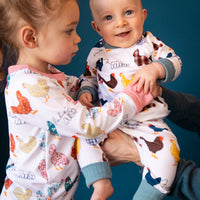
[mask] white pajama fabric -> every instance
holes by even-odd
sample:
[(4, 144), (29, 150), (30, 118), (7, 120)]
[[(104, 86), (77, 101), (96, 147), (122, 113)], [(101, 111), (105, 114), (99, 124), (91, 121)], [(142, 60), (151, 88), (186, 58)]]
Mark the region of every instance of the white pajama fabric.
[(110, 103), (103, 107), (96, 107), (88, 111), (86, 107), (82, 106), (80, 103), (73, 100), (73, 96), (76, 92), (79, 79), (72, 76), (67, 76), (50, 65), (51, 74), (44, 74), (26, 65), (16, 65), (9, 67), (8, 83), (5, 92), (7, 111), (9, 126), (10, 148), (10, 158), (6, 170), (7, 175), (0, 199), (13, 200), (65, 200), (73, 200), (80, 176), (80, 169), (94, 164), (104, 162), (103, 153), (97, 143), (109, 132), (115, 129), (126, 113), (131, 118), (134, 114), (133, 110), (135, 106), (131, 98), (125, 94), (120, 94), (115, 100), (121, 105), (121, 110), (114, 116), (107, 114), (110, 110), (114, 110), (114, 102)]

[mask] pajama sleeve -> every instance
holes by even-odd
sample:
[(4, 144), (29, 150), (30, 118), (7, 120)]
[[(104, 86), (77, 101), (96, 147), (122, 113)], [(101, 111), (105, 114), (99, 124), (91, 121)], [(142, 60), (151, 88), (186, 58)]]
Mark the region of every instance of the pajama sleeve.
[[(88, 110), (78, 102), (73, 100), (69, 95), (65, 88), (62, 86), (67, 84), (65, 83), (58, 83), (56, 80), (32, 73), (28, 74), (19, 71), (19, 72), (10, 75), (10, 82), (7, 91), (8, 96), (7, 101), (8, 113), (14, 117), (18, 118), (22, 121), (29, 123), (50, 132), (52, 127), (59, 136), (64, 136), (86, 138), (94, 138), (108, 133), (118, 127), (124, 116), (131, 118), (137, 113), (137, 106), (132, 99), (124, 93), (119, 94), (112, 102), (108, 103), (102, 107), (95, 107)], [(41, 89), (42, 93), (39, 97), (37, 91), (35, 90), (41, 82), (46, 85)]]
[[(75, 145), (77, 149), (81, 148), (81, 150), (77, 151), (77, 159), (83, 175), (84, 175), (86, 184), (88, 188), (95, 182), (101, 179), (111, 179), (112, 175), (111, 169), (108, 162), (106, 161), (104, 157), (103, 152), (98, 143), (98, 140), (94, 138), (95, 139), (89, 139), (77, 138), (75, 141)], [(71, 76), (66, 76), (67, 84), (68, 91), (70, 91), (70, 96), (75, 97), (76, 95), (76, 90), (79, 86), (78, 87), (79, 80), (77, 77)], [(90, 92), (93, 93), (92, 89)]]
[(174, 50), (166, 45), (159, 39), (152, 35), (152, 33), (148, 32), (147, 31), (145, 38), (147, 42), (151, 43), (154, 49), (154, 54), (152, 57), (152, 61), (161, 63), (165, 70), (166, 74), (166, 76), (164, 80), (160, 80), (160, 83), (167, 83), (175, 80), (179, 75), (181, 71), (182, 64), (181, 60), (179, 56), (175, 54)]
[(110, 179), (112, 176), (111, 170), (109, 165), (107, 161), (105, 160), (102, 149), (100, 147), (97, 140), (95, 139), (76, 139), (75, 143), (79, 145), (81, 149), (78, 153), (77, 151), (77, 159), (81, 168), (81, 170), (84, 176), (86, 181), (86, 185), (89, 187), (96, 181), (100, 179)]

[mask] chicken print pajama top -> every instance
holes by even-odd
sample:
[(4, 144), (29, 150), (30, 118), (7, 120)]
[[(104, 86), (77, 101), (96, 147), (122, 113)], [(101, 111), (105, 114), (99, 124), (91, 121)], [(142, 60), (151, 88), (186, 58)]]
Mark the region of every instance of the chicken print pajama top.
[[(80, 176), (80, 168), (85, 176), (88, 187), (99, 178), (111, 178), (111, 171), (108, 164), (104, 159), (102, 151), (98, 146), (98, 142), (104, 138), (105, 134), (115, 129), (122, 120), (125, 114), (131, 118), (135, 113), (136, 109), (135, 105), (130, 97), (123, 93), (117, 96), (114, 101), (102, 107), (96, 107), (88, 110), (78, 102), (74, 101), (73, 97), (78, 87), (78, 78), (72, 76), (68, 76), (49, 65), (50, 74), (42, 73), (26, 65), (15, 65), (9, 67), (9, 73), (7, 79), (7, 86), (5, 90), (5, 94), (9, 126), (10, 148), (10, 158), (7, 165), (6, 171), (7, 175), (0, 199), (13, 200), (73, 200)], [(117, 103), (119, 109), (114, 108)], [(115, 112), (115, 117), (110, 113)]]

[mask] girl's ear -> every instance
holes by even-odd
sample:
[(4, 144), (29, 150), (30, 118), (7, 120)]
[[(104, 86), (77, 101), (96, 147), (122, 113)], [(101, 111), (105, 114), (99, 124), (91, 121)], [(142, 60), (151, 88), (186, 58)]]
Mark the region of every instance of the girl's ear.
[(21, 33), (21, 37), (23, 45), (24, 45), (29, 48), (33, 48), (37, 47), (37, 40), (36, 33), (35, 29), (30, 26), (25, 26), (24, 28), (23, 26)]
[(101, 33), (99, 28), (96, 24), (95, 21), (92, 21), (91, 24), (94, 30), (101, 36)]

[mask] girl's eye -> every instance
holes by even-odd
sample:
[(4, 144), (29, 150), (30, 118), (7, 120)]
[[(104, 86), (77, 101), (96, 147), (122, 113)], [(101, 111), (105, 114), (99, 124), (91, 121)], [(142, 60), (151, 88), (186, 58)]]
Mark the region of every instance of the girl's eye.
[(72, 33), (74, 29), (69, 29), (71, 30), (67, 30), (66, 32), (68, 35), (72, 35), (70, 34)]
[(107, 21), (112, 20), (112, 16), (110, 15), (106, 16), (105, 18)]
[(127, 10), (125, 14), (128, 15), (130, 15), (134, 12), (130, 10), (128, 10), (128, 12)]

